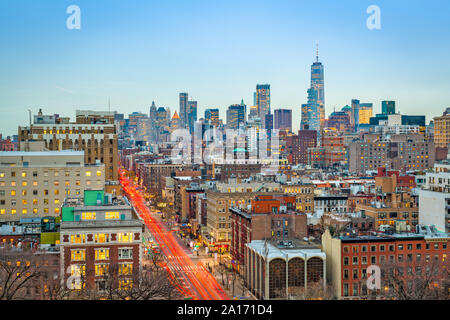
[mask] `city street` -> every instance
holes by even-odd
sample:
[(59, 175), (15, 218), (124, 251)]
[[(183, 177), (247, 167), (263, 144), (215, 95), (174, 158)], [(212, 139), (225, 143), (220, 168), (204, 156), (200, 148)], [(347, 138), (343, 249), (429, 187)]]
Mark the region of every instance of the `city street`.
[(214, 277), (210, 274), (201, 261), (194, 259), (194, 255), (190, 251), (177, 237), (175, 233), (170, 231), (161, 221), (156, 213), (151, 212), (145, 203), (143, 196), (138, 192), (129, 179), (125, 176), (124, 171), (120, 170), (120, 181), (124, 191), (135, 209), (151, 233), (155, 241), (159, 246), (166, 259), (167, 263), (165, 266), (170, 272), (172, 279), (176, 284), (178, 289), (186, 298), (190, 298), (198, 300), (228, 300), (228, 296)]

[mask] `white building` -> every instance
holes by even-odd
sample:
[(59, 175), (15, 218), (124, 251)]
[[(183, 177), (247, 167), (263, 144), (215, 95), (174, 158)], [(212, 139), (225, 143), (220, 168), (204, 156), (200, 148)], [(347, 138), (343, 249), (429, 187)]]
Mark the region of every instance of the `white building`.
[(449, 232), (450, 228), (450, 161), (448, 161), (439, 164), (435, 164), (433, 172), (426, 173), (426, 181), (422, 188), (418, 191), (419, 197), (419, 223), (426, 225), (435, 225), (438, 230), (442, 232)]

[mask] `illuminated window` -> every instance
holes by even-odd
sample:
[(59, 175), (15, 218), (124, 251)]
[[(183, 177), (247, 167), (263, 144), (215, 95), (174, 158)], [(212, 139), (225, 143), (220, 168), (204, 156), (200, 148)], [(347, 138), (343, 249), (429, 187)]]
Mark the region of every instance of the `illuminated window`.
[(0, 209), (0, 214), (2, 214), (2, 215), (6, 213), (6, 210), (4, 209)]
[(89, 177), (91, 176), (91, 171), (86, 171), (86, 176)]
[(97, 176), (101, 176), (102, 172), (99, 170), (96, 172)]
[(95, 249), (95, 260), (109, 260), (109, 249)]
[(69, 241), (73, 244), (77, 244), (84, 243), (86, 242), (85, 235), (86, 234), (74, 234), (76, 235), (71, 235), (71, 241)]
[(54, 181), (54, 185), (57, 186), (59, 186), (59, 181)]
[(119, 290), (124, 290), (132, 288), (132, 280), (128, 279), (129, 280), (119, 280)]
[(65, 186), (70, 186), (70, 181), (65, 180), (67, 181), (65, 181)]
[(119, 219), (119, 212), (106, 212), (105, 215), (105, 219)]
[(87, 185), (91, 185), (91, 181), (89, 180), (87, 180), (86, 183)]
[(37, 208), (33, 208), (33, 213), (36, 214), (38, 213), (38, 209)]
[(4, 172), (0, 172), (0, 176), (1, 178), (5, 177), (5, 173)]
[(27, 195), (27, 190), (22, 190), (22, 195), (25, 196)]
[(11, 186), (16, 186), (16, 182), (15, 181), (11, 181)]
[(59, 195), (59, 190), (57, 189), (55, 189), (54, 192), (55, 195)]
[(38, 182), (37, 181), (33, 181), (33, 186), (38, 186)]
[(16, 191), (15, 190), (11, 190), (11, 196), (15, 196), (16, 195)]
[(69, 273), (73, 276), (78, 276), (85, 275), (85, 269), (86, 269), (85, 265), (77, 264), (73, 264), (75, 265), (71, 265), (70, 268), (71, 272)]
[(132, 239), (133, 233), (118, 233), (118, 241), (121, 242), (132, 242), (133, 238)]
[(33, 205), (37, 205), (38, 203), (38, 199), (33, 199)]
[(54, 204), (59, 204), (60, 200), (59, 199), (55, 199), (54, 202)]
[(22, 184), (22, 186), (27, 186), (27, 182), (25, 181), (23, 181)]
[(58, 214), (60, 213), (60, 208), (55, 208), (54, 211), (57, 215)]
[(82, 220), (95, 220), (96, 218), (96, 212), (82, 212)]
[(25, 199), (22, 200), (23, 205), (27, 205), (27, 200)]
[(119, 275), (131, 275), (132, 273), (132, 267), (133, 267), (132, 263), (120, 263), (119, 266)]
[(95, 275), (97, 276), (101, 276), (106, 274), (104, 273), (108, 273), (109, 269), (109, 265), (107, 264), (95, 264)]
[(27, 173), (26, 172), (22, 172), (21, 175), (22, 177), (26, 177), (27, 175)]
[(44, 204), (48, 204), (48, 199), (44, 199)]
[(48, 208), (44, 208), (44, 213), (47, 214), (48, 214), (49, 210)]
[(11, 212), (11, 214), (16, 214), (16, 209), (12, 209)]
[(109, 234), (105, 234), (101, 233), (103, 234), (95, 234), (95, 243), (105, 243), (109, 242)]
[(71, 260), (74, 261), (85, 261), (85, 250), (79, 249), (75, 250), (71, 250)]

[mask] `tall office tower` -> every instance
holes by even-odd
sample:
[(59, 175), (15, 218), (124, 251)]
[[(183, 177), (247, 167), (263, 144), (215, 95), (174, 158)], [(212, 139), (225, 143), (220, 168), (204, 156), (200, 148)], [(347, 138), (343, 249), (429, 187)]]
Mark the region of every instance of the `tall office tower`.
[(219, 124), (219, 109), (215, 108), (217, 109), (206, 109), (205, 112), (205, 120), (208, 121), (211, 126), (218, 126)]
[(370, 119), (373, 115), (373, 103), (361, 103), (359, 107), (359, 124), (368, 124), (370, 123)]
[(257, 105), (256, 92), (254, 92), (253, 95), (253, 105), (256, 106)]
[(351, 108), (352, 108), (351, 113), (350, 124), (351, 122), (352, 131), (356, 131), (359, 123), (359, 116), (360, 100), (356, 99), (352, 99), (351, 104)]
[(292, 131), (292, 110), (288, 109), (276, 109), (274, 112), (274, 129), (278, 129), (283, 130)]
[(149, 138), (151, 142), (156, 142), (158, 137), (157, 122), (157, 108), (154, 101), (153, 101), (151, 106), (150, 108), (149, 115), (150, 129)]
[(189, 130), (190, 133), (192, 134), (194, 131), (195, 122), (197, 121), (197, 101), (188, 101), (187, 104), (188, 104), (187, 109), (187, 126)]
[(269, 114), (271, 113), (265, 115), (264, 128), (265, 129), (267, 130), (267, 134), (270, 136), (273, 129), (273, 114)]
[(248, 118), (249, 120), (254, 118), (258, 117), (258, 108), (255, 104), (254, 106), (250, 106), (250, 110)]
[(395, 101), (382, 101), (382, 114), (387, 115), (391, 114), (395, 114)]
[(308, 96), (308, 101), (306, 105), (302, 105), (302, 118), (301, 127), (304, 128), (308, 127), (309, 129), (318, 131), (319, 135), (322, 126), (324, 125), (325, 117), (324, 83), (324, 69), (322, 64), (318, 58), (318, 49), (317, 51), (316, 58), (316, 62), (313, 63), (311, 67), (311, 87), (307, 90)]
[[(258, 114), (261, 119), (265, 119), (265, 115), (266, 115), (271, 113), (270, 104), (270, 85), (268, 84), (257, 84), (256, 89), (256, 104), (258, 108)], [(265, 121), (263, 121), (263, 125), (265, 125)]]
[(179, 96), (179, 110), (180, 124), (182, 128), (184, 128), (188, 127), (188, 93), (180, 93)]
[(244, 128), (246, 122), (245, 115), (245, 105), (239, 104), (233, 104), (235, 105), (230, 105), (227, 111), (226, 117), (227, 119), (227, 128), (232, 129)]

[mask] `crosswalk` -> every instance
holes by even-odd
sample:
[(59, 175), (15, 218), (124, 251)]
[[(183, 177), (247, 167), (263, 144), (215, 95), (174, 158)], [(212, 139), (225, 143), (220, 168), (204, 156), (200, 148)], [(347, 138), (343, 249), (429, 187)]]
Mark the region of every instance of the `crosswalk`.
[(174, 270), (181, 271), (204, 271), (204, 268), (200, 266), (186, 266), (172, 265), (174, 266), (169, 266), (169, 269), (172, 271), (176, 271)]

